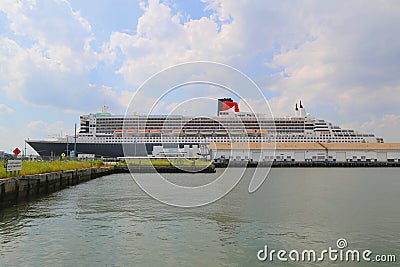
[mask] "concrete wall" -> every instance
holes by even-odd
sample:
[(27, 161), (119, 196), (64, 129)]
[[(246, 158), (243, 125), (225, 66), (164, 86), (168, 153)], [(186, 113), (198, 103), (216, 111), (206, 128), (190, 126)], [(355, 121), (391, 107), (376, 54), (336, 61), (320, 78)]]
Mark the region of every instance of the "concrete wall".
[(400, 162), (400, 151), (388, 151), (387, 154), (387, 158), (390, 162), (392, 160), (396, 162)]
[(338, 161), (343, 161), (341, 158), (341, 154), (345, 153), (345, 161), (374, 161), (383, 162), (392, 161), (397, 162), (400, 158), (400, 151), (388, 151), (390, 150), (384, 151), (362, 150), (352, 150), (348, 151), (329, 151), (329, 155), (336, 159)]
[(177, 148), (171, 149), (164, 149), (163, 146), (155, 146), (153, 147), (152, 156), (157, 157), (163, 156), (164, 152), (171, 153), (173, 154), (174, 152), (178, 154), (183, 153), (184, 157), (191, 158), (199, 158), (200, 156), (201, 151), (198, 145), (191, 145), (193, 146), (188, 145), (184, 145), (184, 147), (183, 148), (178, 150)]
[(32, 175), (27, 176), (3, 179), (0, 180), (0, 206), (5, 206), (20, 199), (26, 199), (30, 197), (36, 196), (60, 190), (67, 187), (105, 175), (112, 173), (113, 169), (112, 167), (108, 168), (91, 168), (78, 170), (64, 171), (51, 173)]

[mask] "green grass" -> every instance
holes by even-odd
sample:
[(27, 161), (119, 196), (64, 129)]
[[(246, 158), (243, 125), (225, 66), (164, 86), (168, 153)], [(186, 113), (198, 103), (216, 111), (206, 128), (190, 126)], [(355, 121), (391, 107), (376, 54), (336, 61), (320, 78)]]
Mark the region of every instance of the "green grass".
[(160, 166), (158, 167), (165, 166), (202, 166), (202, 167), (210, 165), (211, 162), (203, 160), (199, 160), (179, 158), (180, 159), (129, 159), (124, 163), (120, 163), (119, 166), (126, 166), (127, 164), (130, 166), (156, 166), (154, 167)]
[[(38, 174), (52, 172), (60, 171), (73, 170), (94, 167), (99, 167), (104, 165), (103, 161), (99, 160), (94, 161), (50, 161), (44, 161), (40, 162), (36, 161), (23, 161), (22, 165), (22, 169), (20, 173), (21, 176), (25, 175)], [(4, 167), (5, 161), (2, 161), (0, 167), (0, 178), (4, 178), (13, 176), (13, 173), (7, 173)]]

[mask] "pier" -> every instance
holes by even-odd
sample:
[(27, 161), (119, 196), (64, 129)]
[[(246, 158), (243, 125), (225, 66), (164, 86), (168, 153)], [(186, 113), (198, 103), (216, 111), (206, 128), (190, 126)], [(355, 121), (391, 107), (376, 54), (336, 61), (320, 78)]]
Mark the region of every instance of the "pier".
[(0, 179), (0, 207), (8, 206), (21, 200), (25, 200), (47, 194), (84, 182), (106, 175), (114, 173), (114, 167), (102, 167), (100, 168), (89, 168), (76, 170), (64, 171), (15, 177)]
[(215, 165), (211, 164), (207, 166), (140, 166), (142, 165), (132, 166), (115, 166), (95, 168), (88, 168), (76, 170), (62, 171), (40, 174), (29, 175), (0, 179), (0, 208), (10, 205), (19, 201), (27, 200), (61, 190), (65, 188), (103, 176), (118, 173), (156, 173), (216, 173)]
[(202, 166), (173, 166), (175, 165), (167, 166), (139, 166), (141, 165), (133, 166), (116, 166), (114, 170), (115, 173), (130, 173), (128, 172), (137, 173), (214, 173), (216, 172), (214, 164), (209, 164), (211, 165), (200, 167)]

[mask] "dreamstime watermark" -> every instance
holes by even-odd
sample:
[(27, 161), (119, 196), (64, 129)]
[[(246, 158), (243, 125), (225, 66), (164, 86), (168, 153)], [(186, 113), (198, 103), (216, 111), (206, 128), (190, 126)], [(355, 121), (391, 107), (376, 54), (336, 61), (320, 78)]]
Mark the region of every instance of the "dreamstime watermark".
[(396, 255), (392, 254), (375, 254), (369, 249), (362, 250), (352, 249), (348, 249), (348, 243), (346, 239), (341, 238), (336, 241), (336, 247), (331, 247), (318, 251), (311, 249), (299, 250), (293, 249), (288, 251), (283, 249), (279, 250), (271, 249), (271, 251), (267, 245), (262, 249), (257, 252), (257, 259), (260, 261), (271, 261), (269, 262), (277, 261), (286, 262), (290, 261), (295, 262), (320, 262), (324, 261), (341, 262), (379, 262), (383, 263), (392, 262), (396, 262)]
[[(253, 157), (251, 147), (251, 142), (255, 136), (261, 137), (275, 133), (275, 126), (272, 119), (268, 126), (260, 122), (259, 114), (273, 118), (269, 104), (262, 92), (250, 78), (235, 68), (220, 63), (200, 61), (181, 64), (170, 67), (154, 75), (144, 82), (134, 94), (127, 108), (122, 133), (124, 139), (123, 148), (125, 158), (147, 157), (155, 147), (162, 147), (162, 153), (176, 168), (193, 170), (193, 168), (179, 166), (181, 152), (185, 145), (194, 148), (200, 146), (207, 149), (217, 142), (225, 142), (232, 146), (240, 142), (240, 151), (249, 158)], [(170, 205), (182, 207), (196, 207), (211, 203), (221, 198), (231, 191), (239, 182), (244, 175), (246, 168), (232, 168), (233, 163), (229, 161), (228, 165), (220, 175), (207, 184), (199, 186), (184, 186), (173, 183), (162, 174), (157, 172), (154, 166), (154, 175), (148, 175), (138, 172), (128, 164), (129, 169), (132, 177), (142, 190), (155, 199)], [(251, 193), (256, 191), (266, 179), (272, 164), (272, 159), (275, 152), (275, 138), (264, 139), (264, 143), (269, 143), (269, 150), (264, 150), (263, 167), (252, 169), (248, 190)], [(247, 113), (240, 116), (234, 113), (226, 117), (210, 116), (210, 111), (219, 104), (218, 98), (228, 96), (246, 108)], [(214, 126), (209, 128), (195, 129), (202, 121)], [(227, 149), (229, 154), (224, 155), (225, 158), (235, 159), (234, 150)], [(244, 126), (245, 122), (251, 124), (253, 133), (248, 134), (249, 129)], [(158, 116), (160, 111), (169, 111), (168, 115)], [(153, 127), (155, 121), (157, 121), (157, 127)], [(214, 156), (217, 150), (214, 145)], [(240, 131), (242, 136), (236, 135)], [(232, 130), (233, 123), (236, 128)]]

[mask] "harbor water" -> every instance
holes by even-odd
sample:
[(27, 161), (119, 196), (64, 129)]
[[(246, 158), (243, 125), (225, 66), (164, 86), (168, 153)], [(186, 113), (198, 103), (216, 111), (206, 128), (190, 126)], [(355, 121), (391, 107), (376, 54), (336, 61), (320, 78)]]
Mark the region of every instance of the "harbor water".
[[(245, 176), (233, 190), (219, 201), (199, 208), (181, 208), (168, 206), (149, 197), (138, 187), (129, 174), (114, 174), (86, 182), (29, 202), (22, 203), (0, 210), (0, 266), (229, 266), (395, 266), (400, 264), (400, 169), (394, 168), (273, 168), (266, 180), (256, 193), (248, 193), (249, 177)], [(345, 239), (348, 249), (371, 250), (373, 254), (397, 255), (397, 263), (355, 262), (342, 262), (325, 259), (319, 262), (267, 260), (261, 262), (257, 257), (258, 252), (267, 245), (270, 250), (308, 250), (321, 251), (330, 247), (337, 249), (337, 239)], [(215, 179), (223, 170), (219, 169), (216, 174), (164, 174), (172, 182), (185, 185), (200, 185)]]

